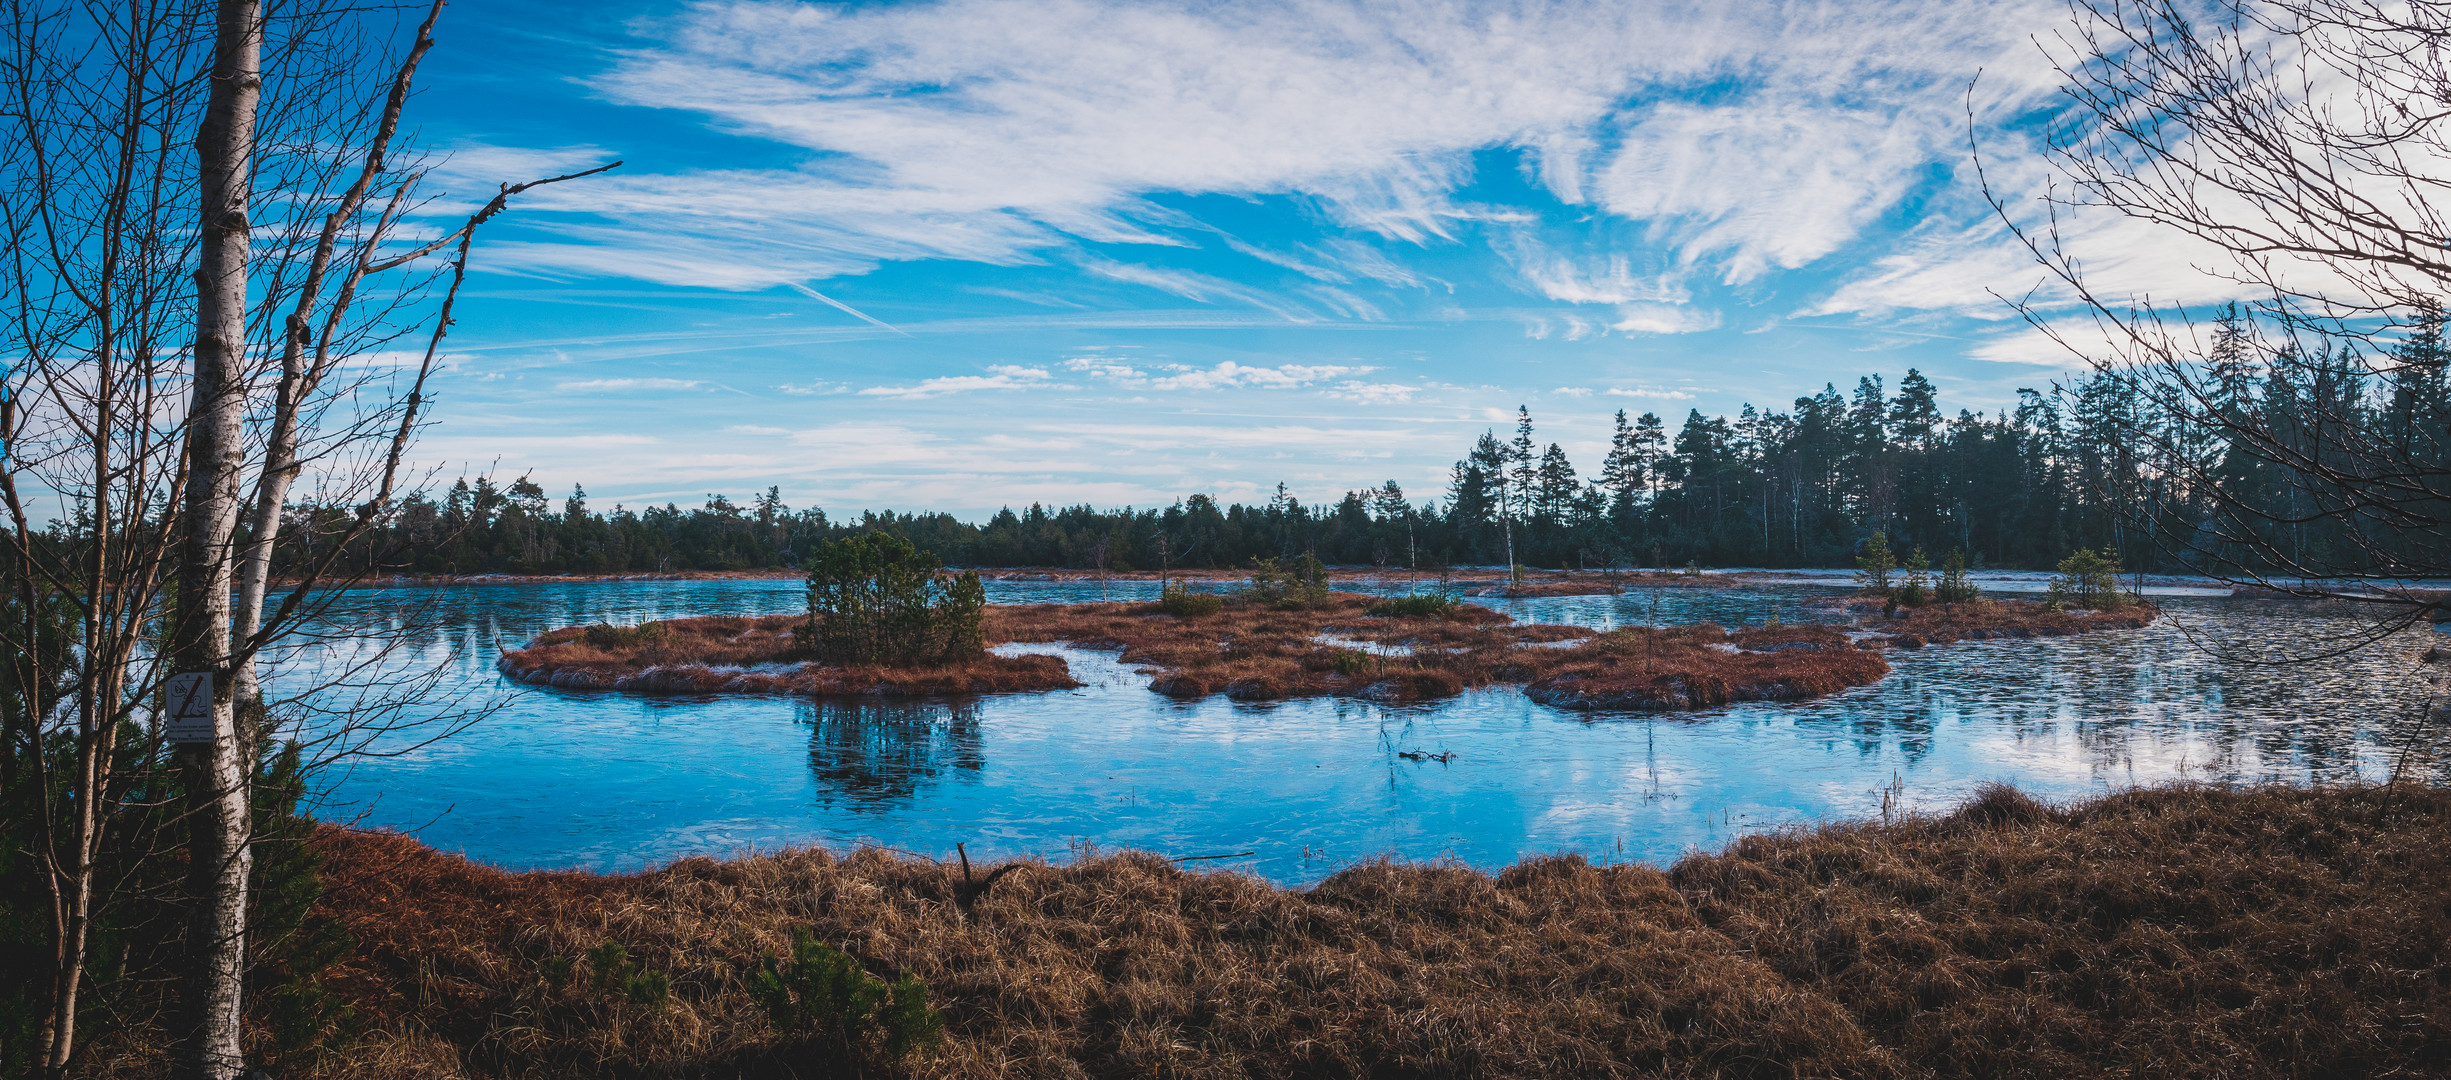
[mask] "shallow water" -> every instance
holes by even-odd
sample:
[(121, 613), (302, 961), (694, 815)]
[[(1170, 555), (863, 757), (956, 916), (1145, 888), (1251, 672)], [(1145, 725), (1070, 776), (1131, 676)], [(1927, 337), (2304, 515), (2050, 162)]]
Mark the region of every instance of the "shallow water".
[[(291, 688), (356, 662), (360, 688), (320, 692), (322, 704), (397, 695), (380, 684), (402, 673), (424, 673), (427, 697), (405, 719), (476, 706), (493, 711), (463, 732), (423, 746), (414, 730), (373, 739), (390, 757), (359, 758), (326, 775), (325, 817), (412, 830), (429, 843), (512, 868), (634, 869), (693, 854), (722, 855), (794, 844), (874, 844), (946, 858), (964, 841), (973, 857), (1028, 854), (1065, 858), (1081, 844), (1187, 856), (1253, 853), (1205, 862), (1296, 884), (1379, 855), (1500, 867), (1528, 854), (1578, 850), (1600, 860), (1665, 862), (1745, 833), (1822, 820), (1948, 808), (1984, 781), (2004, 780), (2051, 798), (2170, 780), (2307, 782), (2384, 777), (2400, 759), (2421, 689), (2410, 662), (2431, 635), (2411, 633), (2326, 663), (2279, 667), (2221, 661), (2190, 636), (2236, 650), (2289, 649), (2354, 629), (2351, 613), (2155, 590), (2169, 617), (2143, 630), (2052, 640), (1985, 642), (1893, 654), (1894, 673), (1880, 683), (1801, 705), (1751, 704), (1673, 717), (1580, 714), (1536, 705), (1515, 690), (1490, 690), (1420, 707), (1319, 699), (1263, 705), (1167, 700), (1106, 653), (1024, 646), (1067, 656), (1082, 689), (910, 705), (759, 698), (664, 698), (512, 687), (491, 669), (496, 652), (556, 626), (721, 613), (766, 615), (800, 608), (797, 582), (762, 580), (515, 585), (365, 591), (341, 596), (324, 622), (328, 635), (288, 667)], [(1526, 620), (1592, 625), (1824, 618), (1804, 601), (1836, 591), (1829, 583), (1488, 602)], [(1154, 583), (992, 583), (995, 602), (1154, 598)]]

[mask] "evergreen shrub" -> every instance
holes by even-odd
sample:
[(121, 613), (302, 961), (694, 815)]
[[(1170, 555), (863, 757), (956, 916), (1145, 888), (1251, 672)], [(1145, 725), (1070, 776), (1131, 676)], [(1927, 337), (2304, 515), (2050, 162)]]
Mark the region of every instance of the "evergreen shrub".
[(1905, 572), (1893, 595), (1899, 605), (1909, 607), (1920, 607), (1931, 599), (1927, 572), (1930, 562), (1920, 547), (1916, 546), (1901, 565)]
[(817, 940), (805, 929), (795, 931), (791, 958), (782, 962), (769, 952), (760, 967), (749, 974), (747, 991), (766, 1013), (776, 1033), (808, 1040), (816, 1050), (837, 1057), (847, 1056), (877, 1064), (891, 1064), (939, 1040), (944, 1026), (942, 1015), (928, 1005), (925, 984), (909, 973), (890, 984), (867, 973), (856, 959)]
[(2058, 563), (2058, 574), (2048, 586), (2046, 605), (2055, 610), (2072, 607), (2102, 611), (2116, 611), (2128, 605), (2131, 599), (2119, 586), (2117, 579), (2122, 570), (2113, 551), (2080, 549)]
[(1454, 598), (1441, 594), (1419, 594), (1380, 600), (1370, 605), (1365, 611), (1365, 615), (1381, 617), (1443, 617), (1451, 614), (1461, 606)]
[(1254, 559), (1247, 591), (1255, 600), (1276, 608), (1303, 608), (1324, 602), (1328, 595), (1324, 565), (1314, 556), (1307, 553), (1288, 564), (1273, 558)]
[(1890, 596), (1892, 589), (1892, 574), (1897, 565), (1884, 531), (1875, 530), (1867, 540), (1864, 555), (1858, 558), (1856, 579), (1864, 595)]
[(1169, 580), (1162, 587), (1159, 608), (1165, 614), (1180, 617), (1196, 617), (1216, 614), (1224, 608), (1223, 598), (1212, 593), (1194, 593), (1182, 582)]
[(1942, 604), (1969, 603), (1980, 598), (1980, 590), (1970, 579), (1966, 560), (1962, 549), (1953, 548), (1944, 561), (1943, 572), (1934, 590), (1935, 599)]
[(587, 627), (584, 636), (588, 644), (601, 648), (625, 648), (656, 643), (663, 640), (667, 631), (661, 622), (647, 622), (632, 626), (622, 626), (599, 624)]
[(634, 1004), (660, 1006), (666, 1002), (669, 992), (669, 978), (661, 972), (640, 969), (629, 959), (626, 947), (616, 942), (608, 941), (588, 951), (592, 985), (599, 991), (621, 997)]
[(837, 664), (882, 664), (900, 666), (947, 663), (973, 658), (984, 652), (984, 586), (975, 570), (947, 576), (939, 559), (916, 549), (909, 541), (889, 533), (872, 532), (822, 544), (809, 561), (808, 594), (809, 621), (796, 631), (802, 643), (819, 661)]

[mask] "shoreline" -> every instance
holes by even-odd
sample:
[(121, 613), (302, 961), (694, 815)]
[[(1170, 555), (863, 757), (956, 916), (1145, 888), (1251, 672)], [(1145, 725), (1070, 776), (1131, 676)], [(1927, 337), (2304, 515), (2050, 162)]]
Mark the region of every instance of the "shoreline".
[[(805, 929), (878, 978), (916, 977), (945, 1026), (937, 1045), (861, 1071), (910, 1077), (1200, 1074), (1271, 1076), (1412, 1074), (1439, 1067), (1498, 1077), (1664, 1075), (1869, 1077), (1932, 1080), (2178, 1075), (2215, 1061), (2225, 1076), (2424, 1075), (2451, 1039), (2451, 957), (2440, 900), (2451, 881), (2451, 791), (2405, 783), (2396, 787), (2156, 786), (2051, 806), (1995, 786), (1950, 813), (1747, 835), (1668, 865), (1596, 865), (1584, 854), (1533, 855), (1493, 872), (1432, 862), (1364, 861), (1300, 889), (1135, 851), (964, 864), (878, 850), (797, 849), (727, 859), (687, 858), (641, 873), (503, 872), (392, 834), (323, 826), (311, 838), (326, 886), (315, 910), (354, 941), (320, 983), (361, 1019), (357, 1038), (310, 1060), (327, 1076), (811, 1075), (846, 1049), (777, 1034), (743, 980)], [(668, 1000), (634, 1005), (590, 984), (587, 955), (608, 941), (671, 982)], [(140, 1028), (91, 1059), (99, 1074), (153, 1076), (168, 1069), (161, 1041)]]

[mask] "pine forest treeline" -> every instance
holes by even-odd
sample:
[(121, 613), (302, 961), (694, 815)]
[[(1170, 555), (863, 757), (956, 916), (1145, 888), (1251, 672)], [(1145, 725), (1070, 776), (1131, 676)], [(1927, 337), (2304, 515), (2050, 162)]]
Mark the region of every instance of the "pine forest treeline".
[[(2076, 548), (2110, 550), (2133, 569), (2177, 569), (2173, 556), (2212, 504), (2168, 485), (2192, 472), (2156, 455), (2201, 453), (2235, 495), (2279, 504), (2296, 497), (2291, 479), (2238, 453), (2224, 466), (2218, 437), (2171, 430), (2132, 382), (2101, 374), (2046, 391), (2022, 390), (2014, 407), (1945, 416), (1931, 381), (1912, 369), (1891, 389), (1872, 374), (1844, 393), (1832, 384), (1778, 412), (1747, 405), (1735, 416), (1616, 414), (1612, 447), (1591, 473), (1539, 438), (1532, 414), (1520, 408), (1513, 429), (1486, 431), (1453, 466), (1445, 491), (1408, 493), (1393, 480), (1314, 505), (1280, 488), (1264, 505), (1226, 505), (1198, 493), (1165, 507), (1104, 510), (1086, 506), (1008, 508), (977, 524), (942, 513), (868, 513), (846, 518), (786, 506), (775, 489), (744, 504), (711, 494), (701, 506), (593, 507), (582, 490), (556, 500), (529, 477), (500, 488), (486, 478), (406, 503), (354, 559), (380, 573), (535, 574), (705, 571), (799, 566), (821, 541), (878, 529), (902, 536), (954, 566), (1138, 569), (1243, 567), (1256, 558), (1312, 554), (1332, 564), (1427, 568), (1516, 562), (1530, 567), (1717, 566), (1850, 566), (1867, 536), (1881, 530), (1897, 550), (1960, 551), (1978, 568), (2048, 567)], [(2420, 328), (2395, 347), (2429, 382), (2299, 384), (2279, 366), (2244, 363), (2244, 330), (2235, 316), (2219, 324), (2208, 365), (2217, 386), (2276, 427), (2298, 415), (2333, 415), (2348, 400), (2379, 425), (2442, 432), (2451, 404), (2443, 386), (2439, 321)], [(339, 519), (344, 511), (305, 509), (299, 514)]]

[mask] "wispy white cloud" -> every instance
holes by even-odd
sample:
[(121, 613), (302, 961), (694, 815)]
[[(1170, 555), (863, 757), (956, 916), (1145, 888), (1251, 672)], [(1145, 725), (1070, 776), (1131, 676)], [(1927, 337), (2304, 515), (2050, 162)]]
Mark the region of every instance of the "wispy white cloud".
[(1606, 395), (1631, 398), (1670, 401), (1692, 401), (1697, 399), (1695, 394), (1680, 390), (1643, 387), (1619, 388), (1613, 387), (1604, 391)]
[(1065, 369), (1085, 376), (1125, 382), (1138, 382), (1147, 378), (1147, 373), (1128, 364), (1102, 357), (1076, 357), (1065, 362)]
[(1397, 383), (1368, 383), (1357, 380), (1346, 380), (1327, 391), (1328, 396), (1363, 404), (1395, 404), (1408, 402), (1424, 388), (1416, 385)]
[[(2028, 102), (2049, 84), (2027, 35), (2062, 11), (2040, 0), (1812, 2), (1492, 5), (1446, 0), (1380, 6), (1351, 0), (1276, 0), (1234, 5), (1108, 0), (977, 0), (846, 8), (757, 0), (701, 0), (656, 26), (596, 86), (616, 102), (700, 113), (725, 129), (820, 153), (806, 168), (623, 173), (531, 194), (529, 208), (558, 213), (552, 241), (499, 244), (494, 256), (531, 269), (753, 288), (859, 271), (884, 260), (950, 258), (1013, 266), (1073, 241), (1181, 244), (1182, 213), (1150, 201), (1158, 193), (1294, 194), (1313, 198), (1330, 221), (1407, 244), (1455, 238), (1459, 223), (1526, 220), (1520, 208), (1460, 204), (1453, 193), (1473, 179), (1473, 153), (1489, 147), (1522, 147), (1555, 198), (1657, 226), (1688, 262), (1718, 259), (1731, 282), (1818, 259), (1858, 235), (1936, 158), (1954, 154), (1968, 72), (1985, 70), (1980, 106)], [(1411, 286), (1420, 275), (1368, 247), (1341, 253), (1331, 239), (1301, 255), (1248, 243), (1239, 249), (1331, 285), (1343, 276)], [(1543, 268), (1537, 281), (1575, 303), (1650, 299), (1603, 268), (1580, 288)], [(471, 172), (518, 171), (520, 152), (473, 147), (462, 154)], [(1140, 280), (1206, 302), (1247, 302), (1209, 282)], [(594, 161), (592, 147), (525, 152), (536, 163)], [(1713, 86), (1708, 105), (1680, 96)]]
[[(1204, 367), (1175, 364), (1149, 365), (1146, 369), (1101, 357), (1076, 357), (1064, 362), (1065, 371), (1135, 389), (1199, 392), (1239, 389), (1286, 390), (1307, 388), (1378, 370), (1368, 365), (1315, 365), (1287, 364), (1272, 366), (1245, 365), (1231, 360)], [(1360, 384), (1348, 381), (1337, 389), (1349, 395), (1361, 393)]]
[(1610, 327), (1618, 331), (1657, 334), (1678, 334), (1698, 332), (1717, 328), (1722, 323), (1719, 313), (1670, 304), (1645, 303), (1623, 305), (1618, 310), (1618, 319)]
[(776, 384), (773, 389), (788, 396), (814, 396), (849, 392), (852, 388), (846, 384), (827, 382), (818, 382), (807, 384)]
[(1525, 237), (1509, 245), (1509, 256), (1526, 283), (1547, 299), (1576, 304), (1684, 303), (1691, 298), (1690, 290), (1672, 273), (1638, 276), (1633, 273), (1629, 257), (1615, 253), (1579, 265), (1567, 256), (1547, 250)]
[(921, 399), (966, 392), (1047, 388), (1060, 386), (1047, 369), (1010, 365), (991, 365), (987, 376), (950, 376), (931, 378), (909, 386), (873, 386), (857, 390), (858, 395), (903, 399)]
[(1284, 364), (1272, 367), (1243, 365), (1233, 361), (1224, 361), (1207, 368), (1168, 367), (1174, 373), (1148, 380), (1147, 387), (1157, 390), (1202, 391), (1241, 388), (1274, 389), (1294, 389), (1376, 370), (1366, 366)]

